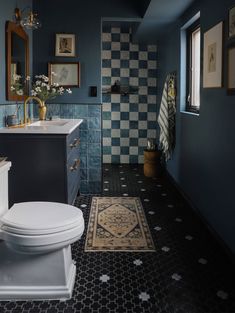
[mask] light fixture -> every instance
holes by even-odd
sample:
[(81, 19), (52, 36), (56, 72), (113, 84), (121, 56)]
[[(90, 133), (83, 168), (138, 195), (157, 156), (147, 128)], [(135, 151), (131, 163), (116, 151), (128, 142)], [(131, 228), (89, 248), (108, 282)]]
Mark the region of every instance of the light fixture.
[(14, 17), (16, 23), (27, 29), (33, 29), (31, 30), (37, 29), (41, 27), (41, 23), (37, 17), (37, 14), (32, 12), (31, 8), (29, 7), (27, 7), (22, 10), (18, 9), (20, 8), (15, 8), (15, 12)]

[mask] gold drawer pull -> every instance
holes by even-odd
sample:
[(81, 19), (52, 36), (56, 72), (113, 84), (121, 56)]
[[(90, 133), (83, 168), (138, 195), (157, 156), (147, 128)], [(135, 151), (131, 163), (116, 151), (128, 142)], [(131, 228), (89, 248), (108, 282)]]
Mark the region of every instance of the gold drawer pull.
[(80, 139), (79, 138), (75, 138), (72, 144), (71, 142), (69, 146), (71, 147), (69, 148), (72, 148), (77, 147), (80, 143)]
[(74, 171), (77, 170), (80, 164), (80, 160), (79, 159), (75, 159), (74, 162), (75, 163), (71, 166), (70, 166), (69, 170), (70, 168), (70, 171)]

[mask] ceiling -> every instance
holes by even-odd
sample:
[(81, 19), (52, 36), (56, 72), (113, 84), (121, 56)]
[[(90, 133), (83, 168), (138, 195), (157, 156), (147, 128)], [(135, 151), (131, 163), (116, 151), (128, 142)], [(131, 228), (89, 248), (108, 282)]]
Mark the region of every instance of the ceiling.
[(187, 8), (191, 5), (194, 0), (151, 0), (149, 5), (135, 35), (135, 39), (136, 38), (141, 42), (153, 43), (157, 41), (158, 37), (162, 35), (169, 26), (177, 20)]

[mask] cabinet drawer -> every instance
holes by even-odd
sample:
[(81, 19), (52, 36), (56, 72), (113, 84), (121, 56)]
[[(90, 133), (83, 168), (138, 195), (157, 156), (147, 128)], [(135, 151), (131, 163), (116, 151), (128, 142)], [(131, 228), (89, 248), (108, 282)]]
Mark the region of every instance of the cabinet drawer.
[(80, 162), (79, 155), (76, 155), (74, 152), (71, 157), (68, 161), (67, 164), (67, 189), (68, 199), (68, 203), (72, 203), (80, 187)]
[(79, 135), (79, 128), (76, 128), (71, 134), (67, 136), (66, 145), (67, 155), (67, 159), (70, 158), (71, 153), (74, 151), (79, 149), (80, 142)]

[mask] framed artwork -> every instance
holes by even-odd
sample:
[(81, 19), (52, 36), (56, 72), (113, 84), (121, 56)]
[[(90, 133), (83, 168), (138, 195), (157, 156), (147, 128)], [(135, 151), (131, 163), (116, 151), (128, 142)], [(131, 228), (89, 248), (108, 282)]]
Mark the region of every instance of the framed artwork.
[(235, 6), (233, 7), (229, 10), (229, 38), (235, 36)]
[(221, 22), (216, 25), (204, 33), (204, 42), (203, 65), (203, 88), (218, 88), (222, 87), (222, 58), (223, 26), (223, 22)]
[(71, 57), (75, 57), (75, 34), (56, 34), (55, 52), (55, 56)]
[(228, 77), (227, 78), (227, 90), (228, 94), (235, 94), (235, 45), (233, 46), (228, 48), (227, 68)]
[(56, 83), (64, 87), (80, 87), (80, 66), (79, 62), (65, 63), (58, 63), (54, 62), (56, 63), (49, 63), (48, 66), (48, 74), (51, 84)]

